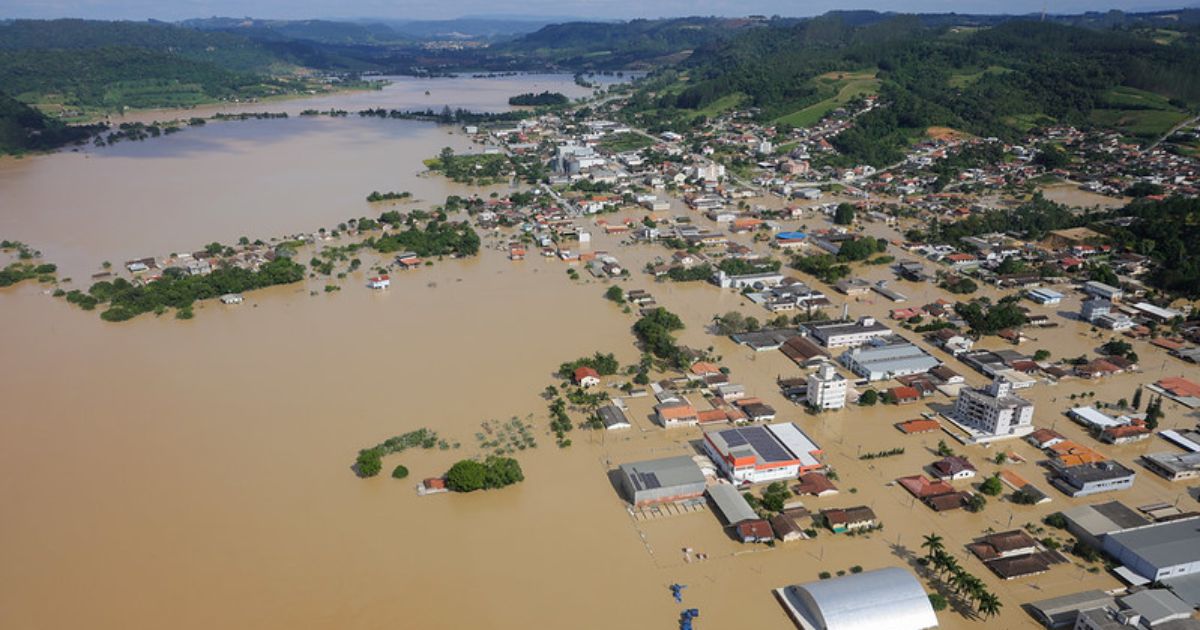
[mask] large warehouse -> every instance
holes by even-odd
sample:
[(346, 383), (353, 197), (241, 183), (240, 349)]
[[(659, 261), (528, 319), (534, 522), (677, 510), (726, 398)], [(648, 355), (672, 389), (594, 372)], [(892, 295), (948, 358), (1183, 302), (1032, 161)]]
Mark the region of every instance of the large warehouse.
[(1109, 534), (1103, 540), (1103, 550), (1124, 566), (1116, 572), (1128, 581), (1160, 581), (1200, 573), (1200, 518), (1193, 517), (1179, 520), (1163, 522)]
[(927, 595), (918, 580), (909, 572), (900, 568), (891, 567), (877, 570), (777, 589), (775, 593), (794, 622), (803, 630), (923, 630), (937, 627), (938, 622)]
[(724, 475), (735, 483), (763, 483), (784, 479), (794, 479), (803, 473), (823, 467), (817, 457), (822, 451), (795, 423), (778, 423), (765, 426), (748, 426), (708, 432), (704, 436), (703, 446)]
[(696, 498), (702, 496), (705, 490), (706, 482), (705, 476), (691, 456), (680, 456), (623, 464), (619, 467), (619, 476), (621, 488), (627, 500), (637, 506)]

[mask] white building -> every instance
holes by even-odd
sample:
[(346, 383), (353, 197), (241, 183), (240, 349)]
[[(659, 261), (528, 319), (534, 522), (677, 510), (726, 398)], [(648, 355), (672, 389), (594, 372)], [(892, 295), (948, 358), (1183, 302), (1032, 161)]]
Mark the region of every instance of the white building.
[(892, 330), (871, 317), (864, 317), (856, 321), (842, 320), (808, 323), (804, 325), (812, 337), (821, 343), (827, 348), (850, 347), (857, 347), (877, 338), (888, 337), (894, 334)]
[(1034, 407), (1032, 403), (1012, 394), (1012, 384), (1003, 378), (997, 377), (989, 387), (981, 389), (969, 388), (962, 389), (955, 403), (952, 413), (952, 419), (959, 425), (969, 430), (977, 443), (1009, 438), (1023, 437), (1033, 431), (1033, 415)]
[(807, 376), (807, 400), (809, 405), (818, 409), (825, 410), (842, 409), (845, 405), (848, 382), (846, 378), (839, 374), (833, 365), (826, 364)]

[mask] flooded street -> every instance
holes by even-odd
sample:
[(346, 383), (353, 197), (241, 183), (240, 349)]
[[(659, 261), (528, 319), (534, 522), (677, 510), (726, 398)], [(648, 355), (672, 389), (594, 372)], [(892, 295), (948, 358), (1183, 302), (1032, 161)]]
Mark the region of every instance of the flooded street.
[[(623, 432), (573, 431), (571, 448), (556, 448), (541, 395), (560, 363), (598, 351), (613, 352), (623, 365), (638, 361), (629, 315), (601, 297), (608, 282), (568, 279), (563, 262), (538, 256), (512, 263), (498, 247), (510, 237), (484, 233), (480, 257), (393, 274), (390, 290), (369, 292), (363, 270), (349, 275), (338, 292), (315, 295), (325, 279), (249, 293), (241, 306), (200, 303), (191, 322), (149, 315), (114, 325), (48, 296), (33, 282), (0, 291), (0, 401), (0, 506), (0, 628), (375, 629), (674, 628), (679, 615), (667, 585), (686, 583), (685, 604), (701, 608), (700, 629), (794, 628), (769, 591), (852, 567), (912, 566), (923, 535), (935, 530), (964, 567), (987, 582), (1005, 604), (995, 627), (1037, 628), (1020, 603), (1119, 583), (1110, 575), (1067, 564), (1035, 578), (1002, 583), (962, 548), (986, 528), (1014, 528), (1083, 501), (1066, 498), (1041, 477), (1038, 452), (1023, 442), (1004, 445), (1030, 461), (1013, 467), (1054, 499), (1031, 508), (993, 500), (982, 514), (935, 514), (889, 483), (930, 463), (940, 434), (904, 436), (891, 426), (927, 410), (925, 405), (857, 407), (814, 417), (781, 397), (774, 381), (802, 372), (778, 351), (756, 353), (704, 330), (714, 315), (736, 309), (765, 321), (770, 315), (733, 292), (702, 283), (655, 283), (640, 269), (670, 251), (658, 245), (625, 246), (593, 225), (591, 249), (612, 251), (634, 275), (620, 286), (645, 289), (687, 323), (679, 341), (723, 357), (733, 380), (811, 433), (841, 477), (839, 496), (803, 500), (808, 509), (870, 505), (886, 527), (858, 538), (830, 534), (773, 548), (735, 544), (710, 511), (642, 523), (631, 518), (606, 473), (621, 462), (688, 452), (699, 429), (663, 430), (649, 423), (650, 399), (630, 401), (632, 428)], [(380, 211), (363, 200), (371, 190), (410, 190), (426, 209), (448, 196), (481, 191), (417, 174), (442, 146), (469, 151), (469, 140), (455, 129), (410, 121), (351, 118), (219, 122), (143, 143), (0, 162), (0, 235), (39, 247), (81, 289), (102, 262), (197, 249), (207, 243), (307, 232)], [(481, 421), (529, 418), (539, 447), (517, 453), (527, 481), (502, 491), (417, 497), (413, 485), (479, 453)], [(1092, 391), (1108, 402), (1131, 396), (1136, 385), (1183, 372), (1182, 364), (1143, 342), (1134, 342), (1146, 373), (1033, 388), (1037, 423), (1096, 446), (1061, 415), (1069, 394)], [(413, 472), (407, 480), (357, 478), (350, 469), (358, 449), (425, 426), (459, 448), (410, 451), (384, 459), (384, 471), (401, 462)], [(1155, 438), (1135, 445), (1095, 447), (1138, 471), (1137, 486), (1117, 497), (1131, 506), (1176, 501), (1182, 491), (1133, 463), (1139, 453), (1171, 449)], [(452, 88), (472, 95), (450, 105), (500, 104), (513, 93), (573, 87), (569, 76), (552, 83), (512, 76), (477, 92), (470, 83), (432, 83), (435, 97)], [(1048, 349), (1058, 359), (1099, 345), (1085, 326), (1057, 318), (1060, 328), (1038, 332), (1018, 350)], [(392, 104), (368, 102), (388, 91), (287, 103), (286, 108), (395, 106), (425, 85), (415, 80)], [(894, 283), (914, 307), (945, 296), (931, 284)], [(875, 294), (851, 304), (851, 314), (884, 317), (894, 305)], [(938, 615), (942, 628), (976, 628), (986, 625), (946, 610)], [(856, 453), (905, 446), (903, 456), (861, 462)], [(1188, 425), (1181, 407), (1167, 402), (1164, 429)], [(962, 448), (987, 473), (995, 451)], [(870, 281), (893, 277), (886, 265), (855, 270)], [(983, 377), (935, 351), (974, 385)], [(685, 563), (684, 547), (709, 554), (705, 562)], [(845, 297), (807, 277), (840, 307)], [(787, 225), (821, 227), (825, 219), (811, 216)], [(1078, 308), (1074, 292), (1058, 311)], [(633, 209), (605, 220), (643, 215)]]

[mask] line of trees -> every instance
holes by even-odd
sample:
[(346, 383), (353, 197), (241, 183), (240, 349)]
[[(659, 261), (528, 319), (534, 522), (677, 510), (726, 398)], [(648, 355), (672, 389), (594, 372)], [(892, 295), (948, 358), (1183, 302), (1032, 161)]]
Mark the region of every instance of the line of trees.
[(479, 490), (496, 489), (506, 487), (521, 482), (525, 479), (523, 472), (517, 460), (508, 457), (490, 456), (482, 462), (466, 459), (455, 463), (446, 474), (446, 482), (449, 489), (456, 492), (471, 492)]

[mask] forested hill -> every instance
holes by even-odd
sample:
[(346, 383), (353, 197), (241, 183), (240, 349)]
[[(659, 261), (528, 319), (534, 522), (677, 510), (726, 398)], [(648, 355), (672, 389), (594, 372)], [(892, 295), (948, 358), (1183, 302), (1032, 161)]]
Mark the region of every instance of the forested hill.
[(212, 63), (224, 69), (247, 72), (267, 71), (287, 64), (289, 60), (249, 38), (221, 32), (204, 32), (161, 22), (102, 21), (74, 19), (51, 20), (16, 20), (0, 24), (0, 51), (33, 51), (52, 50), (79, 51), (113, 47), (132, 48), (173, 55), (195, 61)]
[(627, 22), (573, 22), (551, 25), (493, 48), (492, 52), (500, 55), (517, 56), (535, 60), (550, 61), (571, 69), (613, 69), (655, 65), (677, 61), (693, 49), (725, 41), (742, 32), (769, 23), (764, 19), (746, 19), (689, 17), (685, 18), (650, 20), (634, 20)]
[(5, 94), (0, 93), (0, 154), (51, 149), (70, 143), (87, 139), (92, 131), (82, 127), (69, 127), (48, 119), (39, 112)]
[[(787, 120), (788, 115), (829, 97), (819, 78), (833, 71), (859, 73), (871, 81), (870, 91), (879, 91), (885, 106), (861, 117), (852, 128), (835, 138), (838, 148), (857, 161), (883, 165), (901, 158), (900, 148), (931, 126), (951, 127), (980, 135), (1013, 138), (1033, 125), (1054, 122), (1101, 126), (1112, 117), (1104, 112), (1159, 108), (1178, 117), (1200, 100), (1200, 48), (1195, 35), (1181, 34), (1165, 42), (1134, 32), (1089, 29), (1049, 23), (1013, 21), (986, 28), (928, 27), (919, 16), (897, 16), (858, 27), (833, 14), (784, 28), (757, 29), (697, 50), (684, 65), (690, 80), (681, 88), (657, 97), (667, 119), (672, 108), (696, 111), (733, 96), (758, 108), (763, 121)], [(1131, 94), (1113, 92), (1119, 88), (1135, 91)]]

